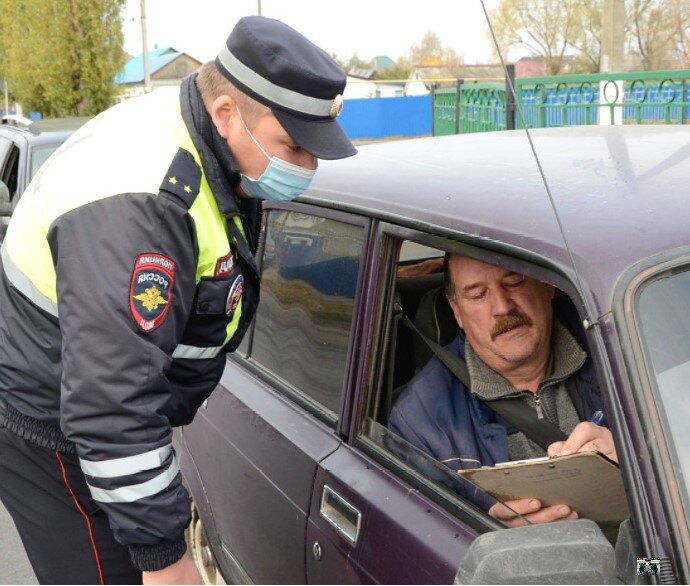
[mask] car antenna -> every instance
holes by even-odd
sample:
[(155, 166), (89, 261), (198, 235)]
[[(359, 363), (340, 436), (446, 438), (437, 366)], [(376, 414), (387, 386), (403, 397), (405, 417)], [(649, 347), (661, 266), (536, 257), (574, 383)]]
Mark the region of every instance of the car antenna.
[[(530, 132), (524, 113), (521, 102), (517, 98), (517, 94), (515, 88), (514, 79), (508, 73), (506, 63), (494, 29), (491, 22), (484, 0), (480, 0), (481, 5), (490, 31), (493, 42), (500, 60), (503, 71), (513, 97), (515, 97), (514, 102), (521, 122), (526, 134), (531, 150), (533, 154), (551, 206), (555, 216), (558, 227), (565, 244), (575, 276), (580, 295), (584, 295), (584, 290), (582, 281), (569, 243), (548, 182)], [(596, 323), (596, 320), (589, 318), (584, 321), (584, 327), (589, 328)]]

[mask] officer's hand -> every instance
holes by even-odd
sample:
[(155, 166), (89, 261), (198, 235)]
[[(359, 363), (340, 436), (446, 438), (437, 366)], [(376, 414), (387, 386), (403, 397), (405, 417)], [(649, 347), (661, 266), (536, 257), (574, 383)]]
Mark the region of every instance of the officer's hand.
[(540, 500), (527, 498), (517, 500), (505, 501), (505, 504), (501, 503), (497, 503), (492, 506), (489, 511), (489, 515), (500, 521), (509, 527), (517, 527), (526, 525), (524, 518), (532, 524), (538, 524), (564, 520), (574, 520), (578, 518), (578, 514), (567, 505), (555, 505), (543, 507)]
[(612, 460), (618, 462), (616, 450), (610, 430), (604, 427), (598, 426), (590, 422), (581, 422), (574, 429), (566, 441), (555, 442), (549, 446), (547, 452), (550, 457), (562, 456), (578, 452), (589, 451), (597, 451), (603, 454)]
[(203, 584), (202, 579), (193, 561), (188, 556), (184, 555), (180, 560), (158, 571), (143, 572), (143, 585), (176, 584)]

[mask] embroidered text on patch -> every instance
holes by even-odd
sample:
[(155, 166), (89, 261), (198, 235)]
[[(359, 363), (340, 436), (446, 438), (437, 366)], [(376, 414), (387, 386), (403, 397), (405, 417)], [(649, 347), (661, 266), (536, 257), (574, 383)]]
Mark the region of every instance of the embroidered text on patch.
[(175, 262), (165, 256), (155, 253), (146, 253), (138, 256), (135, 262), (130, 287), (130, 311), (138, 328), (144, 332), (149, 332), (158, 327), (166, 315), (172, 301), (175, 267)]
[(232, 252), (228, 253), (230, 254), (218, 259), (216, 264), (214, 276), (222, 276), (227, 275), (231, 273), (234, 266), (234, 260)]

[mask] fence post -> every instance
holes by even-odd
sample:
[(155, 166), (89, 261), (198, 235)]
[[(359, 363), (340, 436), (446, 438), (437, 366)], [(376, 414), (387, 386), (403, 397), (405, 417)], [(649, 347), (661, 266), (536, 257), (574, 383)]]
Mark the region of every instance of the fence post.
[(683, 78), (681, 81), (682, 85), (682, 93), (681, 98), (682, 102), (681, 111), (681, 121), (680, 119), (681, 124), (686, 124), (686, 104), (688, 96), (687, 91), (687, 79)]
[(436, 109), (435, 105), (436, 97), (436, 90), (439, 84), (435, 83), (431, 83), (431, 93), (432, 97), (431, 104), (432, 126), (432, 136), (436, 136)]
[(506, 126), (506, 130), (515, 130), (516, 114), (516, 97), (513, 92), (513, 88), (515, 87), (515, 64), (507, 64), (506, 67), (505, 94), (505, 106)]
[(460, 134), (461, 103), (462, 86), (464, 82), (464, 79), (456, 79), (455, 107), (455, 134)]

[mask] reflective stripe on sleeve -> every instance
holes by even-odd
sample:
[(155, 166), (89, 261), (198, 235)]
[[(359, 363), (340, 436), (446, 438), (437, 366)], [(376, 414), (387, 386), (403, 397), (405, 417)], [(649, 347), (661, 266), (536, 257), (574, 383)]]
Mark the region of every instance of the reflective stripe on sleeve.
[(129, 475), (159, 467), (168, 457), (172, 450), (172, 444), (137, 455), (102, 461), (92, 461), (79, 459), (81, 469), (87, 475), (100, 478), (111, 478)]
[(36, 306), (53, 316), (58, 317), (58, 309), (57, 304), (40, 292), (30, 280), (16, 265), (10, 257), (6, 249), (5, 240), (0, 248), (0, 253), (5, 273), (11, 285)]
[(157, 494), (169, 486), (175, 478), (179, 471), (179, 467), (175, 458), (173, 458), (171, 465), (166, 471), (143, 483), (132, 485), (110, 490), (101, 489), (89, 485), (89, 489), (94, 500), (98, 502), (107, 503), (123, 503), (134, 502), (143, 498)]
[(172, 353), (172, 358), (195, 359), (209, 359), (215, 357), (223, 350), (224, 346), (210, 347), (199, 347), (179, 344)]

